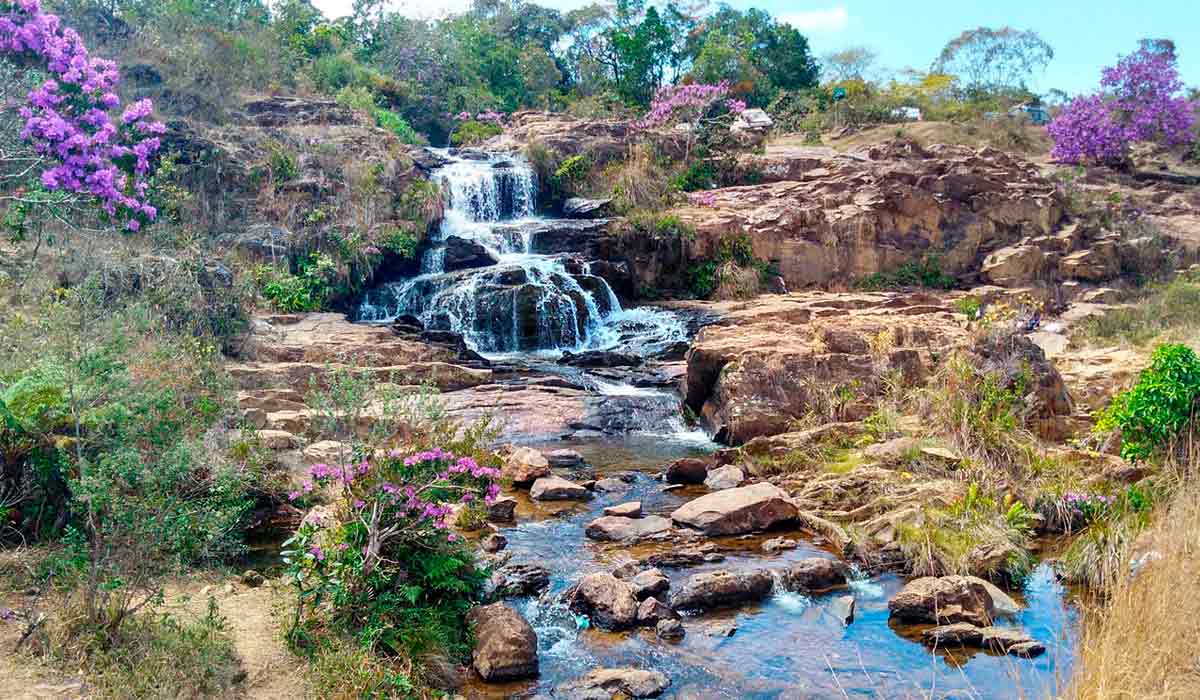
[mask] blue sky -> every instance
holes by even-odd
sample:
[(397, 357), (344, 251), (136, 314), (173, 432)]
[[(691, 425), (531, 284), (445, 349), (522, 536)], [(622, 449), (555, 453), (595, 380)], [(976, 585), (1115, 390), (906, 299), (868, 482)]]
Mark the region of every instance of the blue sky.
[[(1091, 91), (1098, 82), (1101, 68), (1114, 62), (1117, 55), (1133, 51), (1140, 37), (1171, 38), (1178, 44), (1181, 74), (1186, 84), (1200, 88), (1200, 0), (905, 0), (818, 0), (812, 3), (781, 0), (730, 1), (737, 8), (759, 7), (796, 26), (807, 35), (817, 56), (853, 45), (867, 46), (879, 55), (881, 64), (889, 69), (927, 68), (947, 41), (969, 27), (1009, 25), (1021, 29), (1034, 29), (1055, 48), (1056, 58), (1043, 75), (1036, 76), (1033, 87), (1041, 93), (1054, 87), (1075, 93)], [(459, 11), (469, 6), (469, 0), (440, 0), (420, 2), (405, 0), (392, 6), (407, 14), (418, 15)], [(348, 13), (352, 0), (313, 0), (330, 17)], [(585, 0), (544, 0), (539, 4), (568, 9), (589, 3)]]

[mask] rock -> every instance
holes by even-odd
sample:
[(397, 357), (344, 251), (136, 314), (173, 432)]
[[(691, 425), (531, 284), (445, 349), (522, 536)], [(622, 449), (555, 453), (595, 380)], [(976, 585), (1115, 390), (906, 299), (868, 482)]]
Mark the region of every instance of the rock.
[(770, 594), (774, 584), (774, 578), (769, 571), (739, 571), (717, 570), (692, 575), (671, 595), (670, 602), (672, 608), (678, 610), (705, 610), (713, 608), (734, 606), (747, 602), (762, 600)]
[(1016, 245), (1003, 248), (991, 254), (984, 260), (981, 271), (986, 279), (1001, 287), (1015, 287), (1029, 284), (1043, 280), (1046, 272), (1047, 256), (1043, 250), (1033, 245)]
[(559, 449), (543, 454), (552, 468), (564, 468), (568, 469), (580, 467), (586, 462), (580, 453), (574, 450), (568, 449)]
[(246, 586), (252, 588), (260, 587), (266, 580), (262, 574), (254, 570), (247, 570), (241, 575), (240, 579), (241, 583)]
[(501, 471), (501, 476), (515, 484), (521, 485), (531, 483), (550, 474), (550, 468), (548, 460), (538, 451), (532, 448), (522, 446), (514, 448), (506, 458)]
[(257, 431), (257, 437), (267, 449), (279, 451), (299, 448), (303, 444), (303, 440), (292, 433), (283, 430), (267, 429)]
[(604, 493), (610, 493), (628, 490), (631, 485), (621, 479), (611, 477), (598, 480), (594, 486), (594, 490)]
[(556, 697), (562, 697), (568, 700), (609, 700), (620, 697), (635, 698), (648, 698), (660, 696), (670, 685), (670, 680), (660, 672), (629, 667), (593, 670), (581, 679), (559, 686), (556, 690)]
[(500, 260), (479, 242), (452, 235), (445, 238), (444, 269), (447, 272), (466, 269), (488, 267), (497, 264)]
[(981, 627), (968, 623), (957, 623), (930, 628), (922, 633), (922, 641), (929, 646), (938, 647), (959, 647), (963, 646), (983, 648), (998, 653), (1030, 658), (1040, 655), (1046, 651), (1044, 645), (1034, 640), (1020, 630), (992, 626)]
[(708, 636), (718, 638), (728, 638), (734, 636), (739, 628), (735, 621), (720, 621), (707, 626), (704, 630)]
[(760, 547), (764, 552), (772, 554), (788, 550), (796, 549), (799, 545), (798, 541), (792, 539), (780, 537), (771, 539), (764, 542)]
[(642, 357), (636, 354), (613, 351), (592, 350), (578, 353), (565, 352), (559, 361), (562, 364), (578, 367), (596, 368), (639, 367), (643, 362)]
[(989, 625), (996, 616), (996, 610), (991, 593), (979, 580), (961, 576), (946, 576), (941, 578), (923, 577), (911, 581), (889, 601), (888, 608), (892, 617), (911, 623), (949, 624), (965, 622), (980, 626)]
[(507, 540), (503, 535), (496, 533), (492, 533), (481, 540), (480, 546), (483, 551), (490, 553), (495, 553), (503, 550), (507, 545)]
[(996, 615), (1001, 616), (1014, 616), (1020, 613), (1022, 607), (1005, 592), (995, 585), (986, 580), (971, 576), (967, 577), (973, 583), (977, 583), (983, 586), (987, 591), (991, 598)]
[(639, 572), (628, 580), (633, 589), (635, 597), (642, 601), (653, 596), (659, 596), (666, 593), (670, 587), (670, 579), (657, 568), (653, 568)]
[(722, 467), (709, 471), (704, 482), (705, 486), (711, 490), (716, 491), (734, 488), (741, 484), (746, 479), (743, 470), (731, 465)]
[(660, 619), (655, 626), (656, 635), (660, 638), (667, 641), (677, 641), (683, 639), (686, 633), (682, 622), (677, 619)]
[(679, 615), (673, 611), (670, 607), (663, 603), (655, 597), (649, 597), (639, 603), (637, 614), (638, 624), (645, 626), (655, 626), (660, 620), (669, 619), (678, 619)]
[(598, 572), (586, 575), (564, 595), (569, 608), (575, 613), (588, 616), (598, 627), (613, 630), (621, 630), (633, 627), (637, 620), (638, 603), (631, 585), (606, 572)]
[(592, 499), (592, 493), (582, 486), (557, 476), (546, 476), (537, 479), (531, 486), (530, 495), (532, 499), (541, 501), (588, 500)]
[(616, 577), (623, 580), (630, 579), (642, 570), (641, 565), (636, 561), (627, 561), (613, 569), (612, 573)]
[(1013, 562), (1021, 562), (1025, 556), (1025, 552), (1008, 541), (998, 541), (981, 545), (967, 554), (966, 565), (968, 571), (993, 580), (1003, 581), (1008, 580), (1010, 576), (1009, 571)]
[(765, 482), (750, 486), (728, 489), (706, 495), (689, 502), (673, 512), (671, 517), (676, 523), (696, 528), (710, 535), (741, 534), (765, 530), (777, 525), (796, 519), (798, 510), (783, 491), (774, 485)]
[(536, 564), (515, 563), (505, 565), (495, 570), (489, 578), (487, 588), (494, 598), (517, 597), (536, 594), (550, 586), (549, 570), (543, 566)]
[(829, 607), (829, 613), (844, 625), (848, 625), (853, 622), (856, 606), (856, 602), (854, 596), (839, 596), (832, 601)]
[(666, 468), (665, 479), (669, 484), (702, 484), (706, 479), (709, 465), (706, 461), (694, 458), (683, 458), (672, 463)]
[(488, 520), (495, 522), (508, 522), (513, 520), (517, 503), (516, 499), (509, 497), (499, 497), (487, 506), (488, 510)]
[(846, 585), (848, 569), (842, 562), (824, 558), (813, 557), (796, 562), (780, 572), (781, 583), (789, 590), (803, 592), (818, 592)]
[(597, 199), (589, 199), (577, 197), (567, 199), (563, 204), (563, 215), (568, 218), (589, 219), (606, 217), (610, 212), (611, 198)]
[(634, 501), (608, 507), (604, 508), (603, 512), (605, 516), (629, 518), (640, 518), (642, 515), (642, 505), (640, 501)]
[(617, 516), (604, 516), (589, 523), (585, 529), (585, 534), (588, 538), (601, 541), (632, 542), (663, 536), (671, 531), (671, 521), (661, 516), (651, 516), (644, 518), (633, 518)]
[(476, 643), (472, 655), (472, 665), (481, 678), (489, 683), (535, 677), (538, 672), (537, 635), (527, 621), (512, 607), (502, 602), (473, 609), (468, 615), (468, 621), (474, 627)]

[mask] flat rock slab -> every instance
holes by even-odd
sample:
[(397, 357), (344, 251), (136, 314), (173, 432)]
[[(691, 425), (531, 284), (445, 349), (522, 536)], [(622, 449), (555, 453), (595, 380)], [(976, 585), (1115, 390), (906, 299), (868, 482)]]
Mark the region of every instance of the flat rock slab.
[(592, 492), (580, 485), (557, 476), (545, 476), (534, 481), (530, 491), (530, 497), (535, 500), (544, 501), (551, 501), (574, 500), (581, 501), (590, 500), (593, 496)]
[(580, 679), (559, 686), (556, 690), (556, 697), (562, 697), (568, 700), (594, 700), (598, 698), (626, 697), (633, 698), (648, 698), (660, 696), (670, 685), (670, 679), (660, 672), (629, 667), (631, 668), (620, 668), (596, 669)]
[(768, 483), (758, 483), (750, 486), (726, 489), (697, 498), (674, 511), (671, 516), (676, 523), (696, 528), (710, 535), (731, 535), (761, 531), (796, 519), (799, 511), (780, 488)]
[(642, 505), (640, 501), (634, 501), (604, 508), (603, 512), (605, 516), (610, 516), (628, 518), (640, 518), (642, 515)]
[(670, 602), (672, 608), (678, 610), (705, 610), (714, 608), (735, 606), (743, 603), (761, 600), (770, 595), (774, 585), (774, 577), (771, 572), (765, 570), (747, 571), (716, 570), (692, 575), (671, 595)]
[(588, 538), (601, 541), (631, 542), (664, 536), (671, 531), (672, 525), (670, 520), (661, 516), (651, 516), (644, 518), (634, 518), (618, 516), (604, 516), (588, 524), (584, 532)]
[(975, 647), (989, 650), (998, 653), (1030, 658), (1041, 655), (1046, 651), (1044, 645), (1036, 641), (1020, 630), (993, 626), (981, 627), (968, 623), (956, 623), (931, 628), (922, 632), (922, 641), (927, 645), (935, 647)]

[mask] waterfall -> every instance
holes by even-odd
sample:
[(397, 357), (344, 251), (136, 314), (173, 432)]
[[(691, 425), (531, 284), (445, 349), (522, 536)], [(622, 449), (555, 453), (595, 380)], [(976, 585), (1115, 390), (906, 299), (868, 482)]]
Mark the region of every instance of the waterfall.
[[(569, 271), (562, 256), (534, 254), (533, 230), (555, 224), (555, 220), (540, 219), (536, 213), (537, 180), (532, 167), (520, 157), (506, 154), (475, 154), (465, 157), (445, 154), (449, 162), (432, 174), (447, 196), (447, 208), (442, 224), (423, 250), (420, 276), (376, 288), (365, 295), (358, 312), (360, 320), (385, 323), (405, 314), (418, 317), (428, 328), (458, 332), (476, 351), (499, 354), (517, 352), (608, 348), (628, 339), (631, 319), (606, 280), (592, 273), (590, 264), (575, 264)], [(452, 245), (485, 251), (491, 264), (448, 270), (448, 249)], [(672, 339), (686, 332), (673, 317), (659, 311), (664, 320), (652, 324)], [(639, 311), (639, 319), (653, 312)]]

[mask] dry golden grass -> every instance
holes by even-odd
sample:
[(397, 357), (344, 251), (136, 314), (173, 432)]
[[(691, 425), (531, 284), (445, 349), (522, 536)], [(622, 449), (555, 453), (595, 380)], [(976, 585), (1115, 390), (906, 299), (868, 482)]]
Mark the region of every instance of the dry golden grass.
[[(1200, 699), (1200, 536), (1200, 484), (1192, 480), (1181, 487), (1169, 509), (1165, 509), (1143, 541), (1150, 546), (1134, 547), (1139, 553), (1157, 552), (1162, 558), (1151, 557), (1135, 577), (1120, 576), (1106, 606), (1088, 612), (1078, 664), (1066, 697), (1082, 700)], [(1128, 558), (1120, 564), (1128, 572)]]

